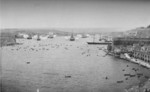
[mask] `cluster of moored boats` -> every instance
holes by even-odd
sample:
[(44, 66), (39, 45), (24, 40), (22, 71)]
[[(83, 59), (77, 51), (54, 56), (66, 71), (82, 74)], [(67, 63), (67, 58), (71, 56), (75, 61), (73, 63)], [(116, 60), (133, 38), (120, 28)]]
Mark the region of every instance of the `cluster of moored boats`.
[[(55, 33), (49, 33), (46, 35), (39, 35), (41, 34), (32, 35), (23, 33), (19, 33), (18, 36), (19, 37), (25, 38), (28, 39), (37, 39), (35, 40), (40, 41), (42, 39), (54, 38), (56, 35), (53, 34)], [(99, 41), (95, 41), (95, 34), (93, 37), (93, 41), (88, 41), (87, 44), (105, 44), (103, 45), (111, 44), (112, 41), (105, 39), (103, 39), (100, 35)], [(70, 41), (74, 41), (78, 38), (87, 38), (91, 35), (87, 34), (78, 35), (75, 37), (73, 33), (72, 33), (69, 38), (66, 38), (70, 40)]]

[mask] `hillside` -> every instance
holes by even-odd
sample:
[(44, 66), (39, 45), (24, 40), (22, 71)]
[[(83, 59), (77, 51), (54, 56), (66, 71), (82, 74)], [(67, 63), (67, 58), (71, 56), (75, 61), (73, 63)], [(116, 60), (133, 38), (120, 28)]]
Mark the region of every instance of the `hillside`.
[(71, 32), (76, 33), (106, 33), (110, 32), (108, 33), (113, 32), (117, 32), (122, 31), (122, 30), (118, 28), (119, 29), (115, 28), (52, 28), (48, 29), (44, 28), (46, 29), (4, 29), (0, 30), (3, 31), (7, 32), (5, 31), (10, 32), (19, 31), (23, 32), (27, 32), (42, 33), (52, 32), (59, 33), (73, 33)]
[(15, 40), (14, 39), (16, 34), (20, 33), (21, 32), (32, 35), (39, 33), (37, 34), (46, 34), (50, 32), (52, 32), (57, 35), (60, 36), (66, 36), (72, 34), (73, 32), (75, 36), (78, 33), (82, 34), (87, 33), (91, 34), (95, 33), (93, 34), (97, 34), (101, 33), (106, 35), (110, 35), (114, 37), (119, 35), (123, 32), (117, 32), (117, 30), (108, 28), (93, 28), (95, 29), (91, 28), (58, 28), (54, 29), (1, 29), (0, 32), (1, 30), (0, 39), (0, 46), (4, 46), (8, 44), (7, 43), (15, 44)]
[(46, 34), (50, 32), (53, 32), (58, 35), (67, 35), (68, 33), (69, 32), (65, 32), (53, 29), (3, 29), (1, 30), (2, 34), (3, 32), (7, 33), (5, 32), (9, 33), (13, 33), (14, 34), (15, 33), (16, 34), (20, 32), (27, 33), (28, 34), (32, 34), (30, 35), (34, 34), (38, 34), (36, 33), (42, 34)]
[(150, 28), (148, 27), (140, 27), (135, 29), (129, 30), (126, 32), (131, 34), (135, 33), (136, 35), (136, 37), (142, 37), (140, 38), (150, 37)]

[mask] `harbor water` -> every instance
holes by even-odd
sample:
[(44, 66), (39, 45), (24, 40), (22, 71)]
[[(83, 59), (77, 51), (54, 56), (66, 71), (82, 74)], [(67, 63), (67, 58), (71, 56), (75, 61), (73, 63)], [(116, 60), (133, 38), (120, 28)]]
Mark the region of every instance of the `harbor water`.
[(90, 40), (90, 38), (85, 38), (77, 39), (74, 41), (70, 41), (64, 37), (55, 37), (57, 38), (43, 40), (39, 41), (33, 39), (29, 40), (25, 39), (18, 39), (17, 42), (24, 44), (20, 45), (2, 47), (1, 50), (2, 55), (1, 58), (1, 67), (2, 73), (1, 80), (1, 84), (0, 89), (1, 87), (2, 92), (125, 92), (125, 90), (135, 85), (142, 85), (146, 81), (147, 81), (150, 76), (150, 69), (145, 68), (137, 64), (132, 63), (128, 61), (116, 58), (112, 56), (106, 55), (103, 49), (107, 48), (106, 45), (88, 45), (86, 42)]

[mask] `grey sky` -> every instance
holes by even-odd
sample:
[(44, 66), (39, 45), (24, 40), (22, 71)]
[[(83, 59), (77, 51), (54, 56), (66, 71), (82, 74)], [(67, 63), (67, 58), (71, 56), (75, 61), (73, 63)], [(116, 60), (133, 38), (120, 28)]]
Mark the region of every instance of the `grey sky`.
[(54, 1), (46, 0), (0, 0), (1, 4), (0, 8), (1, 10), (0, 16), (1, 24), (1, 28), (57, 28), (55, 27), (64, 28), (107, 28), (105, 27), (112, 28), (126, 28), (128, 29), (142, 26), (146, 26), (150, 24), (150, 2), (147, 0), (134, 0), (130, 1), (120, 0), (122, 1), (114, 0), (105, 0), (107, 1), (101, 0), (71, 0), (72, 1), (66, 0), (52, 0)]

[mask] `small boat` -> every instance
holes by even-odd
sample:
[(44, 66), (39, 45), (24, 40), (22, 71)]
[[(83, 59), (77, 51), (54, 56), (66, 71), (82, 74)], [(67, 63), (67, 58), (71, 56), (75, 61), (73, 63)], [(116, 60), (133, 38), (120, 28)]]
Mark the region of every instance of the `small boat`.
[(54, 35), (49, 35), (48, 38), (54, 38)]
[(32, 39), (32, 36), (30, 35), (26, 38), (28, 39)]
[(41, 40), (39, 36), (38, 34), (37, 41), (40, 41)]
[(73, 33), (70, 38), (70, 41), (75, 41), (75, 39), (73, 35)]
[(124, 74), (124, 76), (130, 76), (130, 74)]
[(54, 33), (51, 33), (50, 31), (48, 38), (54, 38)]
[(123, 83), (123, 81), (117, 81), (117, 83)]

